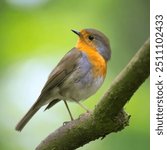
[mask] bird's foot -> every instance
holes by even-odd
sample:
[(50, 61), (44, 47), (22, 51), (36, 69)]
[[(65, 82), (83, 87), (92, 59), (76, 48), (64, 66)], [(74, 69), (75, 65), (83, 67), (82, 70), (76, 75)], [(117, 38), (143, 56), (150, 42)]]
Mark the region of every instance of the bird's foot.
[(70, 121), (65, 121), (64, 123), (63, 121), (63, 126), (67, 125), (69, 122), (72, 122)]
[(92, 110), (88, 110), (88, 108), (86, 112), (79, 115), (79, 119), (80, 118), (85, 115), (89, 115), (92, 114), (93, 111)]

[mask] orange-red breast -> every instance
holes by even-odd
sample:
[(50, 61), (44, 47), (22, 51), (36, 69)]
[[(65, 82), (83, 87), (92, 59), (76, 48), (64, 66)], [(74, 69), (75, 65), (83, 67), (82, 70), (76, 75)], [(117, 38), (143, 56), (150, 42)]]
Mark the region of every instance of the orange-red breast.
[(75, 101), (87, 111), (89, 110), (79, 102), (86, 99), (95, 93), (101, 86), (105, 78), (107, 69), (107, 63), (111, 56), (111, 50), (108, 38), (101, 32), (95, 29), (84, 29), (79, 32), (74, 30), (71, 30), (78, 35), (79, 39), (75, 47), (70, 50), (61, 60), (58, 64), (53, 70), (50, 74), (48, 79), (42, 90), (40, 95), (37, 100), (30, 109), (20, 121), (16, 126), (16, 130), (21, 131), (23, 128), (36, 112), (44, 105), (48, 104), (45, 110), (48, 109), (61, 100), (64, 101), (69, 113), (72, 120), (73, 119), (66, 101)]

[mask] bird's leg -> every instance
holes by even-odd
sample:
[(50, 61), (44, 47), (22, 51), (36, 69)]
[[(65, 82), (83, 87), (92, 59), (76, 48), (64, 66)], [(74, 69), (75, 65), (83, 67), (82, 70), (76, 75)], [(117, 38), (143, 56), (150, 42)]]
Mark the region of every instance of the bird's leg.
[(81, 103), (78, 101), (74, 101), (79, 105), (85, 110), (86, 110), (87, 113), (92, 112), (90, 110)]
[(66, 100), (63, 100), (67, 109), (71, 119), (71, 121), (74, 120), (71, 113), (67, 103)]

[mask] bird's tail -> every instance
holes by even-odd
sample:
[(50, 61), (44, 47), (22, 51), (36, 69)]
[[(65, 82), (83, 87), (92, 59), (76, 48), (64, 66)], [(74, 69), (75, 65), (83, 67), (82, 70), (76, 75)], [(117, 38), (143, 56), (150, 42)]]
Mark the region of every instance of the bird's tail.
[(36, 104), (38, 103), (35, 103), (30, 109), (18, 123), (15, 128), (17, 131), (21, 131), (28, 122), (33, 116), (40, 108), (41, 107), (36, 107), (37, 105)]
[[(45, 99), (44, 100), (42, 93), (37, 100), (30, 109), (18, 123), (15, 128), (17, 131), (21, 131), (28, 122), (41, 107), (47, 103), (43, 103), (45, 102)], [(45, 109), (45, 110), (50, 108), (51, 107), (55, 104), (59, 102), (60, 100), (61, 99), (56, 99), (52, 101), (51, 101)], [(45, 95), (46, 100), (48, 97)]]

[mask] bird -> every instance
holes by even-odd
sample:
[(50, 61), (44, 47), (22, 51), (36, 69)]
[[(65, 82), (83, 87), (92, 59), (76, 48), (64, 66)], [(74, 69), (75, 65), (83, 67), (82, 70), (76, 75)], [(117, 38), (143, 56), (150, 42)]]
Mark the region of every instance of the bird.
[(87, 113), (90, 110), (82, 104), (81, 101), (85, 100), (89, 97), (96, 93), (103, 83), (106, 76), (107, 68), (107, 64), (111, 57), (111, 49), (109, 40), (107, 36), (99, 30), (91, 28), (86, 28), (79, 31), (75, 30), (71, 30), (78, 36), (78, 38), (76, 46), (72, 48), (69, 52), (67, 52), (50, 74), (39, 96), (35, 102), (29, 110), (18, 123), (15, 128), (15, 130), (20, 131), (24, 128), (27, 123), (42, 106), (47, 105), (46, 110), (50, 108), (57, 103), (62, 100), (63, 100), (68, 111), (70, 116), (71, 120), (73, 120), (73, 118), (67, 103), (67, 101), (75, 102), (81, 106)]

